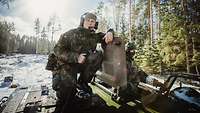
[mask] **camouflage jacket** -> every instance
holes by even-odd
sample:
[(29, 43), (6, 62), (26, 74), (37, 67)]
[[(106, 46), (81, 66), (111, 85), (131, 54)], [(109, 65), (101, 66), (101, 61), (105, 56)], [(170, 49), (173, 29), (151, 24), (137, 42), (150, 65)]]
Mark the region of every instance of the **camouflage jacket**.
[(89, 30), (82, 27), (78, 27), (78, 28), (70, 30), (61, 35), (61, 36), (54, 48), (54, 52), (57, 57), (59, 65), (66, 65), (67, 63), (68, 67), (69, 67), (74, 64), (77, 64), (78, 62), (79, 53), (80, 54), (86, 52), (84, 51), (89, 51), (97, 49), (96, 48), (97, 43), (101, 43), (105, 46), (106, 45), (104, 40), (102, 39), (105, 34), (103, 33), (96, 33), (92, 32)]

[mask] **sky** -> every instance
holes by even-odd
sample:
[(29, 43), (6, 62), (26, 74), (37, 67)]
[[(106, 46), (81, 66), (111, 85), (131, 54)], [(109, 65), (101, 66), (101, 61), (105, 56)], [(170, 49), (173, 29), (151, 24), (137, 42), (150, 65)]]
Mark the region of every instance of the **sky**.
[(55, 16), (57, 17), (56, 21), (61, 24), (62, 29), (61, 31), (56, 33), (57, 38), (58, 40), (58, 37), (61, 33), (73, 28), (77, 27), (79, 24), (80, 16), (86, 12), (94, 12), (94, 11), (97, 7), (98, 3), (102, 1), (104, 2), (108, 2), (108, 0), (16, 0), (10, 4), (10, 9), (9, 9), (5, 6), (0, 6), (0, 17), (7, 21), (15, 23), (15, 27), (16, 29), (15, 33), (18, 34), (23, 35), (23, 34), (32, 36), (35, 34), (34, 29), (34, 22), (36, 18), (39, 18), (42, 26), (46, 26), (50, 17)]

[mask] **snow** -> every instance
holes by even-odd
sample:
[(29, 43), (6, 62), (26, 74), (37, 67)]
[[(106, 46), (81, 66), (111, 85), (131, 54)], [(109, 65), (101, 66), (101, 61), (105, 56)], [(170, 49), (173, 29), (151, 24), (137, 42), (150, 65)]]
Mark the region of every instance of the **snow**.
[[(37, 86), (44, 85), (51, 85), (51, 78), (52, 76), (50, 71), (45, 70), (45, 68), (47, 60), (47, 55), (43, 55), (25, 54), (27, 55), (21, 54), (17, 54), (13, 56), (2, 56), (0, 59), (0, 81), (3, 81), (4, 77), (9, 76), (13, 76), (13, 84), (18, 84), (23, 87)], [(4, 96), (9, 96), (10, 93), (16, 89), (14, 88), (1, 88), (0, 91), (0, 99)]]

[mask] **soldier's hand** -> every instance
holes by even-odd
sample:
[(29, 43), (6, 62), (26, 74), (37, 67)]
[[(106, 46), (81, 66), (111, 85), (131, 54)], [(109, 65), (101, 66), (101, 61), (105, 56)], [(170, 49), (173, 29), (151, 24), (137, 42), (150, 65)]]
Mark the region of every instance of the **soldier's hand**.
[(113, 33), (111, 32), (107, 32), (105, 36), (104, 37), (106, 44), (111, 43), (113, 40)]
[(83, 64), (84, 63), (86, 59), (85, 55), (87, 54), (83, 53), (81, 54), (80, 54), (78, 58), (78, 62), (79, 64)]

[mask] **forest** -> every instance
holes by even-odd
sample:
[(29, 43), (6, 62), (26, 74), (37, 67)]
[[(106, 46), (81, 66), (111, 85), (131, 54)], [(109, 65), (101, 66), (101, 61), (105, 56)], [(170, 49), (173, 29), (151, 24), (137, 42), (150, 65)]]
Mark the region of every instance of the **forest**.
[(51, 19), (48, 24), (47, 27), (47, 30), (45, 30), (46, 27), (41, 27), (39, 18), (35, 18), (37, 19), (33, 22), (34, 24), (33, 28), (35, 32), (35, 35), (30, 36), (24, 35), (20, 36), (18, 33), (17, 35), (13, 33), (15, 30), (14, 23), (10, 23), (0, 18), (0, 41), (4, 43), (1, 43), (0, 46), (0, 53), (7, 54), (15, 53), (30, 54), (49, 54), (52, 50), (53, 46), (55, 45), (55, 41), (53, 39), (54, 32), (57, 31), (53, 28), (55, 28), (55, 21)]
[[(112, 26), (115, 31), (115, 35), (121, 37), (125, 42), (129, 42), (133, 43), (136, 48), (134, 58), (136, 64), (140, 67), (146, 72), (150, 74), (161, 74), (166, 71), (177, 72), (184, 72), (191, 73), (199, 75), (200, 71), (200, 6), (200, 0), (107, 0), (112, 7), (112, 12), (108, 11), (109, 9), (107, 3), (103, 2), (99, 2), (96, 8), (95, 12), (98, 17), (99, 24), (98, 31), (105, 31)], [(14, 34), (15, 28), (15, 23), (11, 22), (11, 23), (0, 17), (0, 53), (9, 55), (13, 53), (32, 54), (49, 54), (56, 42), (54, 39), (54, 33), (61, 30), (61, 26), (55, 21), (55, 17), (51, 17), (51, 18), (46, 26), (42, 26), (40, 23), (40, 18), (35, 18), (33, 29), (36, 33), (31, 36)], [(0, 0), (0, 5), (7, 7), (7, 10), (9, 10), (9, 5), (15, 0)], [(113, 18), (109, 18), (111, 14)]]

